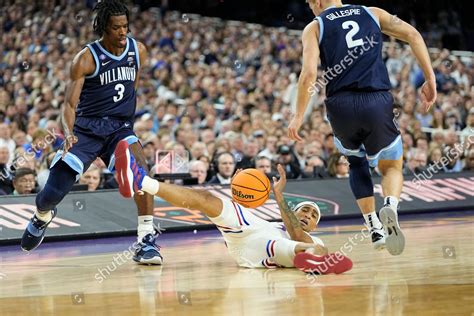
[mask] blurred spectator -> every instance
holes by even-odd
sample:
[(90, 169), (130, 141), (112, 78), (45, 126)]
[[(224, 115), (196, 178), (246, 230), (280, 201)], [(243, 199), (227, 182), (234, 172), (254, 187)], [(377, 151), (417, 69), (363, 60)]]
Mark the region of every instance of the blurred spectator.
[(255, 167), (256, 169), (261, 171), (266, 174), (271, 174), (272, 172), (272, 163), (270, 159), (268, 157), (264, 156), (257, 156), (255, 159)]
[(474, 148), (472, 149), (470, 149), (467, 155), (466, 159), (466, 163), (463, 170), (466, 171), (474, 171)]
[(88, 187), (88, 191), (96, 191), (98, 188), (100, 184), (101, 180), (101, 174), (100, 170), (95, 164), (91, 164), (87, 171), (82, 174), (79, 180), (80, 185), (81, 184), (86, 184)]
[(428, 165), (433, 165), (437, 164), (441, 161), (442, 155), (442, 149), (439, 147), (434, 147), (430, 150), (428, 158)]
[(193, 178), (197, 178), (198, 182), (198, 184), (204, 184), (206, 180), (207, 174), (207, 167), (205, 163), (199, 160), (195, 160), (190, 162), (189, 167), (189, 172)]
[(9, 155), (10, 155), (8, 147), (5, 145), (0, 145), (0, 195), (7, 195), (12, 193), (14, 189), (13, 186), (12, 181), (12, 177), (10, 169), (8, 165), (9, 159)]
[[(301, 71), (302, 45), (298, 34), (267, 26), (210, 18), (192, 19), (192, 26), (183, 24), (180, 12), (170, 12), (158, 17), (152, 10), (130, 10), (131, 33), (149, 48), (149, 63), (140, 69), (141, 83), (137, 91), (137, 117), (134, 128), (145, 148), (148, 164), (152, 164), (154, 159), (153, 151), (166, 149), (184, 153), (189, 149), (192, 159), (206, 162), (218, 152), (230, 151), (240, 166), (248, 166), (257, 154), (266, 156), (274, 163), (284, 157), (276, 151), (282, 145), (293, 147), (291, 155), (285, 158), (296, 164), (306, 177), (311, 169), (318, 170), (318, 177), (328, 172), (317, 157), (327, 160), (335, 151), (331, 128), (325, 120), (324, 93), (314, 96), (300, 132), (305, 141), (294, 145), (286, 135), (286, 125), (291, 117), (291, 109), (296, 103), (297, 74)], [(0, 7), (0, 24), (5, 26), (0, 41), (0, 146), (7, 145), (11, 166), (35, 168), (39, 176), (41, 165), (27, 153), (35, 145), (34, 155), (40, 162), (51, 149), (43, 149), (36, 134), (43, 130), (57, 130), (57, 137), (52, 147), (56, 151), (62, 140), (58, 122), (59, 110), (65, 98), (65, 88), (73, 52), (78, 51), (87, 43), (96, 39), (90, 24), (93, 15), (82, 14), (83, 22), (75, 23), (78, 12), (90, 12), (83, 1), (72, 2), (60, 1), (12, 2)], [(404, 158), (415, 146), (426, 154), (435, 147), (443, 148), (465, 142), (474, 132), (474, 86), (474, 59), (467, 53), (452, 52), (446, 49), (429, 49), (439, 90), (437, 102), (429, 113), (425, 113), (418, 98), (418, 90), (423, 81), (423, 76), (409, 47), (394, 41), (385, 42), (383, 53), (388, 69), (395, 103), (400, 105), (397, 117), (404, 143)], [(440, 47), (446, 37), (446, 29), (450, 30), (449, 38), (459, 37), (460, 22), (454, 11), (447, 13), (441, 9), (442, 18), (427, 22), (423, 36), (428, 43)], [(453, 170), (468, 163), (462, 155)], [(258, 148), (255, 155), (254, 143), (250, 138), (255, 138)]]
[(41, 168), (38, 173), (37, 178), (38, 187), (41, 191), (43, 189), (46, 183), (49, 176), (50, 171), (49, 169), (55, 156), (55, 152), (50, 152), (46, 157), (45, 155), (44, 160), (41, 165)]
[(265, 148), (258, 154), (264, 156), (265, 156), (272, 160), (273, 160), (277, 159), (278, 155), (277, 151), (278, 147), (277, 146), (278, 138), (275, 136), (269, 135), (266, 140), (265, 143)]
[(217, 155), (214, 160), (214, 169), (216, 173), (207, 183), (214, 184), (230, 184), (231, 178), (235, 170), (235, 165), (234, 156), (229, 152), (222, 152)]
[(202, 156), (205, 155), (207, 156), (208, 154), (206, 144), (202, 142), (195, 142), (192, 146), (190, 152), (191, 150), (191, 158), (193, 159), (197, 159)]
[(427, 156), (425, 152), (421, 150), (414, 148), (408, 152), (407, 159), (407, 163), (403, 171), (405, 175), (410, 175), (422, 172), (426, 169), (427, 165)]
[(255, 164), (254, 159), (256, 158), (259, 151), (259, 144), (257, 140), (252, 138), (247, 141), (243, 147), (243, 155), (240, 161), (237, 162), (236, 169), (241, 169), (254, 168)]
[(149, 169), (150, 169), (155, 165), (156, 153), (154, 139), (152, 138), (148, 138), (143, 144), (143, 150), (146, 163)]
[(306, 159), (303, 177), (306, 178), (325, 178), (329, 176), (326, 170), (325, 162), (321, 157), (317, 156), (311, 156)]
[(30, 194), (34, 191), (35, 185), (35, 171), (31, 169), (27, 168), (18, 168), (15, 172), (13, 179), (13, 186), (14, 188), (13, 195), (21, 195)]
[(330, 156), (328, 160), (328, 173), (330, 177), (341, 178), (348, 178), (349, 176), (349, 164), (346, 157), (343, 155), (339, 153), (335, 153)]
[(455, 146), (451, 147), (452, 146), (446, 146), (443, 150), (443, 156), (447, 158), (448, 163), (444, 164), (443, 167), (444, 172), (450, 173), (453, 172), (458, 172), (462, 170), (462, 163), (460, 157), (461, 159), (462, 152), (461, 152), (459, 147)]
[(292, 153), (291, 148), (286, 145), (280, 145), (277, 152), (279, 156), (278, 155), (277, 163), (281, 164), (285, 170), (287, 174), (287, 178), (290, 179), (295, 179), (299, 178), (302, 174), (299, 163), (296, 158)]

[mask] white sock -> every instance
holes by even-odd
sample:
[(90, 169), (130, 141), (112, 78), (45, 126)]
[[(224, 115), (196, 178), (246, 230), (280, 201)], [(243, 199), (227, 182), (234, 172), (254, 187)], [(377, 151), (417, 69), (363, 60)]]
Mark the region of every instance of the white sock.
[(399, 202), (397, 198), (393, 196), (386, 196), (384, 199), (384, 206), (387, 205), (389, 205), (393, 210), (397, 211)]
[(52, 216), (52, 212), (50, 211), (42, 212), (38, 212), (40, 211), (36, 210), (35, 215), (37, 218), (44, 222), (49, 222), (51, 220)]
[(366, 222), (369, 229), (375, 228), (376, 229), (381, 229), (383, 228), (382, 224), (379, 219), (375, 211), (371, 211), (373, 212), (367, 214), (363, 214), (363, 216)]
[(159, 190), (159, 181), (156, 180), (149, 177), (150, 176), (145, 176), (142, 183), (142, 191), (143, 191), (152, 195), (155, 195)]
[(142, 242), (143, 237), (150, 233), (154, 233), (153, 219), (153, 215), (144, 215), (142, 216), (138, 216), (138, 226), (137, 230), (138, 236), (137, 235), (138, 242)]

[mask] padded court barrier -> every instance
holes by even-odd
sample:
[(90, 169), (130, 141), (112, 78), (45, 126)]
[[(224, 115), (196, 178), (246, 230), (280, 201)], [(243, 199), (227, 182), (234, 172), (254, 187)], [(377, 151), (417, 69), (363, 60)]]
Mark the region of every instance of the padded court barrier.
[[(107, 237), (118, 235), (132, 235), (136, 233), (136, 210), (133, 200), (122, 198), (116, 190), (92, 192), (73, 192), (67, 195), (58, 207), (58, 215), (48, 229), (45, 240), (67, 240), (80, 238)], [(423, 181), (429, 174), (415, 178), (405, 178), (400, 213), (407, 213), (455, 210), (474, 210), (474, 172), (459, 173), (434, 175), (430, 180)], [(314, 200), (321, 208), (323, 221), (328, 218), (360, 217), (360, 213), (352, 196), (348, 179), (338, 179), (318, 180), (307, 179), (287, 182), (286, 197), (291, 207), (304, 200)], [(34, 195), (26, 196), (0, 196), (0, 244), (10, 244), (19, 243), (22, 233), (34, 211)], [(172, 231), (211, 228), (212, 224), (201, 212), (172, 206), (155, 197), (155, 224), (164, 233)], [(280, 218), (276, 202), (271, 197), (265, 205), (255, 210), (256, 215), (267, 220), (279, 220)], [(207, 188), (217, 195), (231, 197), (229, 186), (208, 186)], [(380, 178), (374, 178), (375, 195), (381, 197)], [(378, 208), (383, 199), (377, 198)]]

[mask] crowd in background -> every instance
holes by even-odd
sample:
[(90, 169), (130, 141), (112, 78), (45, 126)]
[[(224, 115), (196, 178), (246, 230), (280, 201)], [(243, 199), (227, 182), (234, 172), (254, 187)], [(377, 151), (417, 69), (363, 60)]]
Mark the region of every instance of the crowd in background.
[[(135, 7), (131, 12), (130, 23), (131, 35), (148, 46), (149, 61), (142, 69), (138, 92), (135, 131), (144, 146), (147, 162), (155, 173), (161, 171), (155, 167), (156, 151), (171, 151), (190, 158), (189, 171), (200, 183), (228, 183), (236, 168), (256, 167), (271, 174), (278, 163), (284, 165), (289, 178), (348, 178), (349, 169), (347, 161), (335, 148), (333, 131), (326, 118), (324, 104), (324, 91), (313, 96), (301, 132), (304, 142), (295, 143), (288, 138), (286, 129), (296, 102), (297, 78), (301, 68), (302, 47), (299, 34), (283, 29), (169, 12), (163, 17), (158, 9), (141, 12)], [(69, 67), (74, 55), (96, 37), (92, 32), (90, 10), (79, 4), (54, 6), (55, 1), (45, 1), (39, 9), (32, 3), (10, 5), (0, 9), (0, 25), (2, 34), (0, 47), (0, 194), (25, 194), (34, 192), (44, 185), (56, 150), (60, 147), (63, 138), (59, 121), (60, 108), (64, 100)], [(398, 125), (403, 138), (406, 175), (424, 171), (431, 165), (438, 166), (437, 172), (455, 172), (474, 169), (474, 59), (471, 54), (460, 58), (447, 50), (431, 51), (439, 95), (436, 104), (425, 114), (418, 98), (418, 89), (423, 82), (423, 76), (409, 48), (390, 40), (386, 45), (384, 57), (389, 73), (396, 105), (394, 123)], [(104, 187), (114, 187), (113, 180), (102, 161), (98, 160), (81, 177), (80, 182), (92, 190)]]

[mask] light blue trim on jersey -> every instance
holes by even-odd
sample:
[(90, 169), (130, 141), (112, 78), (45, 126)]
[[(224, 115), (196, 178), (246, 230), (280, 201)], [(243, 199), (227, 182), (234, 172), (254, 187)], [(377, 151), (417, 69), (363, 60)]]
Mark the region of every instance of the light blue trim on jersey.
[(95, 42), (101, 51), (106, 55), (112, 59), (119, 61), (123, 59), (127, 54), (129, 49), (129, 45), (130, 39), (127, 37), (126, 36), (127, 42), (126, 47), (123, 52), (120, 56), (116, 56), (107, 51), (105, 48), (103, 48), (99, 42), (99, 40), (96, 40)]
[(82, 161), (76, 155), (69, 152), (67, 153), (66, 154), (64, 158), (62, 158), (63, 151), (64, 150), (58, 150), (51, 164), (50, 169), (61, 159), (69, 165), (72, 169), (78, 173), (78, 175), (76, 178), (76, 182), (78, 179), (83, 173), (84, 166)]
[(324, 30), (324, 25), (321, 17), (317, 16), (316, 18), (319, 22), (320, 29), (319, 36), (319, 43), (320, 45), (323, 38)]
[(379, 28), (380, 28), (380, 23), (379, 21), (371, 11), (366, 6), (362, 6), (365, 10), (372, 18), (375, 21)]
[[(139, 141), (138, 137), (134, 135), (130, 135), (123, 139), (126, 140), (127, 140), (128, 145), (130, 145), (134, 143), (139, 142)], [(108, 168), (111, 172), (115, 170), (115, 156), (116, 155), (112, 154), (110, 160), (108, 167)]]
[(87, 79), (93, 78), (94, 77), (98, 74), (100, 67), (99, 60), (97, 55), (95, 51), (91, 45), (89, 44), (87, 44), (86, 47), (88, 47), (90, 51), (93, 56), (95, 63), (96, 67), (94, 72), (92, 75), (86, 76), (84, 77)]
[(348, 156), (365, 157), (366, 155), (365, 149), (364, 149), (362, 145), (359, 149), (348, 149), (344, 147), (339, 139), (335, 136), (334, 137), (334, 143), (337, 148), (343, 155)]
[(398, 135), (394, 141), (390, 144), (384, 148), (380, 150), (377, 154), (371, 156), (367, 156), (368, 159), (371, 166), (376, 166), (378, 162), (378, 160), (397, 160), (402, 156), (403, 152), (403, 146), (402, 142), (401, 135)]
[(137, 43), (135, 39), (133, 38), (129, 38), (132, 40), (135, 51), (136, 56), (137, 64), (138, 69), (140, 69), (140, 57)]

